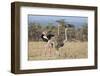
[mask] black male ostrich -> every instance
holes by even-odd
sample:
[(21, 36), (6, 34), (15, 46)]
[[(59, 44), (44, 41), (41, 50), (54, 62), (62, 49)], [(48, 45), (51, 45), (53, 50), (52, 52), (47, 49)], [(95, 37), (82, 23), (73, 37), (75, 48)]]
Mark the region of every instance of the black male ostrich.
[(51, 39), (53, 39), (51, 38), (55, 36), (52, 34), (47, 34), (47, 32), (43, 32), (41, 36), (41, 37), (44, 42), (48, 42), (47, 43), (44, 48), (45, 48), (45, 54), (46, 56), (46, 51), (49, 50), (51, 56), (51, 48), (53, 47), (53, 43)]
[[(43, 32), (41, 36), (42, 40), (45, 42), (46, 42), (48, 43), (44, 46), (45, 50), (45, 57), (47, 53), (47, 49), (51, 56), (51, 48), (53, 48), (53, 45), (55, 49), (58, 50), (59, 50), (59, 48), (64, 46), (64, 41), (62, 39), (61, 35), (57, 36), (56, 36), (52, 34), (48, 34), (45, 32)], [(54, 51), (58, 54), (60, 53), (58, 51)]]

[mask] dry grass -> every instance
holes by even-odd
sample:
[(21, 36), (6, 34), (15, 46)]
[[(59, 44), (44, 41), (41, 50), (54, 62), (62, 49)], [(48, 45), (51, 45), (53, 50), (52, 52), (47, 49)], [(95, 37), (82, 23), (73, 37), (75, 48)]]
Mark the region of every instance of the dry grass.
[(58, 59), (76, 59), (83, 58), (87, 58), (88, 54), (88, 49), (87, 42), (82, 42), (76, 41), (78, 42), (66, 42), (64, 45), (64, 47), (60, 48), (59, 51), (55, 50), (55, 48), (52, 48), (52, 51), (50, 55), (50, 53), (47, 49), (47, 51), (44, 51), (44, 45), (47, 43), (43, 42), (29, 42), (28, 57), (29, 60), (43, 60)]

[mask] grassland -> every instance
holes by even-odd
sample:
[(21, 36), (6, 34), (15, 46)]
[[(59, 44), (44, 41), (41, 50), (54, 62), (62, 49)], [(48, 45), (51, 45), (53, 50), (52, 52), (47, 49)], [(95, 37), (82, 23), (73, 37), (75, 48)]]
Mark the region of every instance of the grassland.
[(41, 42), (43, 41), (37, 42), (31, 42), (33, 41), (29, 42), (28, 47), (28, 60), (45, 60), (60, 59), (74, 59), (87, 58), (88, 56), (88, 49), (87, 42), (79, 42), (81, 41), (73, 42), (66, 42), (63, 47), (58, 50), (58, 51), (54, 48), (50, 49), (52, 50), (50, 55), (50, 53), (47, 49), (45, 52), (44, 48), (44, 44), (45, 46), (46, 42)]

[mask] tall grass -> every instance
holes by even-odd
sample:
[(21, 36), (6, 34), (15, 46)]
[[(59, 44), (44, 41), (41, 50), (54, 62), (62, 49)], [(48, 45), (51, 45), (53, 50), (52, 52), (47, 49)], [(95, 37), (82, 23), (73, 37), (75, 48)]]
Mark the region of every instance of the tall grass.
[(32, 41), (30, 43), (29, 41), (28, 48), (28, 60), (45, 60), (60, 59), (74, 59), (87, 58), (88, 56), (88, 47), (87, 42), (79, 42), (81, 41), (73, 42), (66, 42), (63, 47), (60, 48), (58, 52), (55, 48), (52, 48), (51, 57), (48, 50), (45, 51), (44, 49), (44, 45), (46, 45), (46, 42), (38, 41), (39, 42), (34, 41), (36, 42)]

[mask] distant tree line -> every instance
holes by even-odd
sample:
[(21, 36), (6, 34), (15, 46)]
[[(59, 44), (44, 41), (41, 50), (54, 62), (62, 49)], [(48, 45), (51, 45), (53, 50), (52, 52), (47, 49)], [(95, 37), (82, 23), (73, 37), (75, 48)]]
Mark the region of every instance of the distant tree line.
[[(67, 33), (67, 40), (70, 41), (77, 41), (75, 40), (83, 41), (87, 41), (88, 39), (88, 28), (87, 23), (83, 23), (85, 24), (79, 28), (80, 27), (75, 27), (74, 25), (66, 23), (64, 19), (60, 19), (62, 20), (55, 21), (59, 24), (60, 24), (59, 29), (59, 38), (60, 36), (63, 41), (65, 38), (65, 28), (68, 28)], [(31, 41), (41, 41), (41, 37), (40, 37), (43, 31), (47, 31), (49, 35), (50, 32), (51, 33), (55, 35), (56, 36), (58, 36), (58, 26), (53, 24), (54, 23), (50, 23), (43, 25), (42, 24), (33, 22), (34, 23), (30, 23), (28, 27), (28, 40)]]

